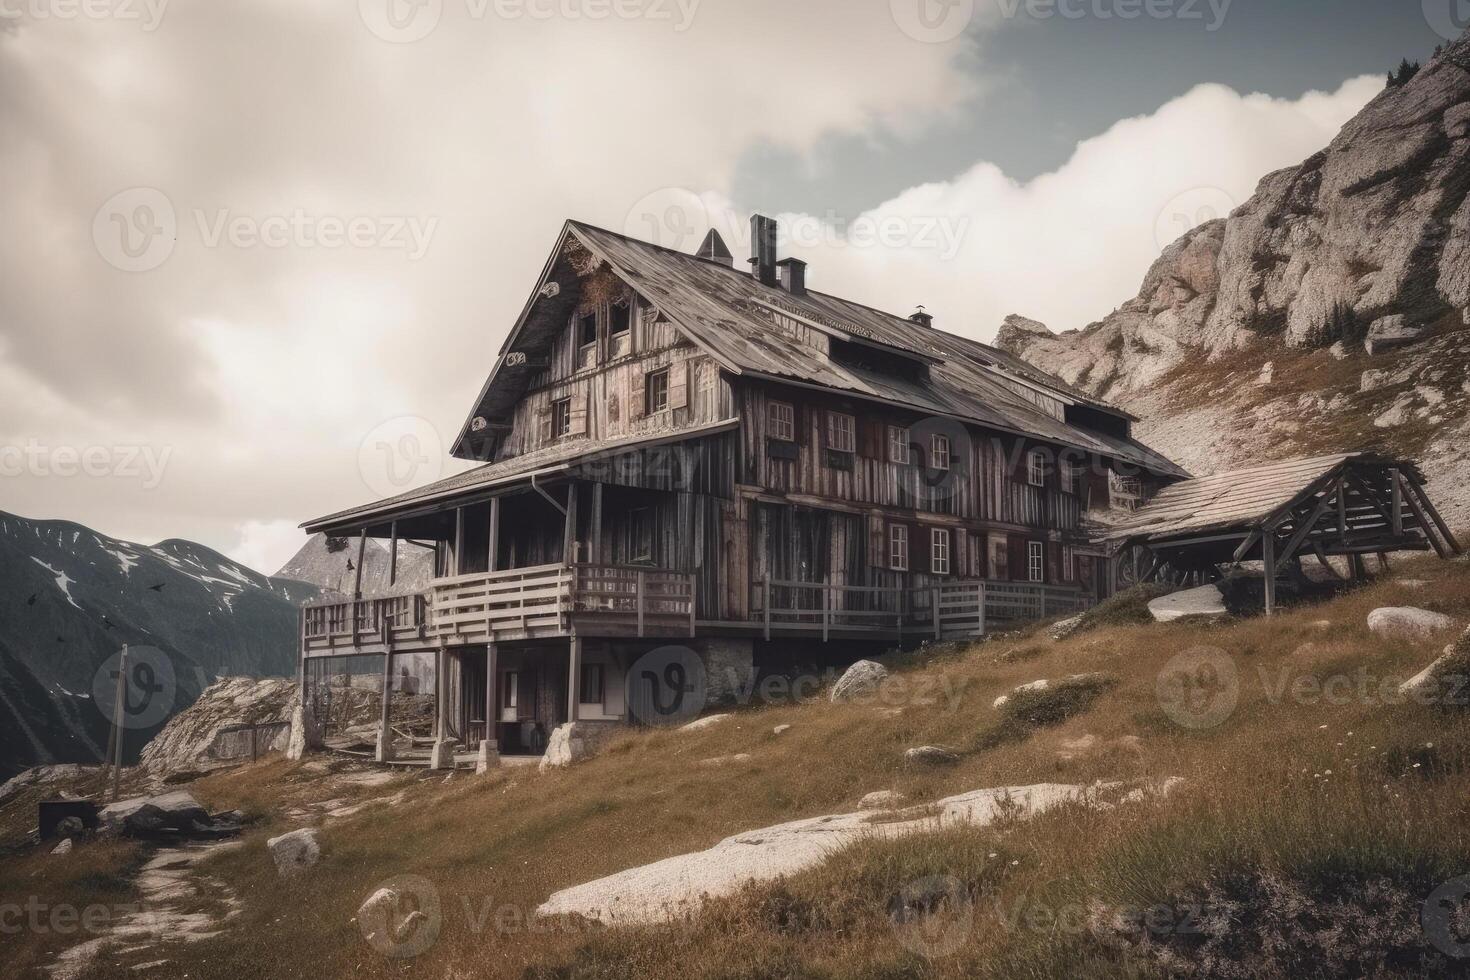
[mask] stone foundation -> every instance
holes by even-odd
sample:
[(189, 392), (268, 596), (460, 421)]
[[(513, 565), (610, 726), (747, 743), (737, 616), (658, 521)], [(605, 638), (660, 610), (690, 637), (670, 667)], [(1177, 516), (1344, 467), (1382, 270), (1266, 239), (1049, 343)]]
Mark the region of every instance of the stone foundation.
[(752, 639), (710, 638), (697, 641), (695, 646), (705, 666), (706, 678), (706, 708), (731, 705), (748, 695), (755, 680), (755, 671)]

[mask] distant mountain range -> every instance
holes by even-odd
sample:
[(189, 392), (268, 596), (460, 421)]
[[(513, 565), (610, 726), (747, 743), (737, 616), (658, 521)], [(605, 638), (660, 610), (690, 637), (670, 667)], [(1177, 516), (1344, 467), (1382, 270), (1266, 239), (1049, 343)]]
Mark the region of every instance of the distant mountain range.
[(97, 761), (107, 744), (116, 654), (127, 644), (133, 657), (133, 693), (126, 711), (125, 752), (130, 761), (171, 715), (190, 705), (217, 676), (290, 676), (297, 669), (300, 604), (318, 595), (317, 585), (261, 574), (197, 543), (170, 539), (151, 546), (118, 540), (71, 522), (32, 520), (0, 512), (0, 779), (36, 763)]

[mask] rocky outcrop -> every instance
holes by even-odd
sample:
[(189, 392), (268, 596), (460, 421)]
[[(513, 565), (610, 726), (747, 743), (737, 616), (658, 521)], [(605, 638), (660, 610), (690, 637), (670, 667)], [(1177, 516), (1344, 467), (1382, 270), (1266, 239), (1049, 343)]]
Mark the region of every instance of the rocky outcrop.
[(259, 679), (234, 677), (221, 679), (208, 687), (194, 704), (176, 716), (143, 748), (140, 763), (152, 776), (177, 776), (250, 761), (252, 755), (285, 750), (289, 738), (291, 718), (296, 696), (296, 681), (284, 678)]
[(1148, 601), (1148, 611), (1157, 622), (1168, 622), (1188, 616), (1220, 617), (1227, 614), (1224, 596), (1214, 583), (1173, 593)]
[(1416, 341), (1431, 325), (1455, 314), (1470, 324), (1470, 40), (1464, 36), (1433, 59), (1406, 85), (1387, 88), (1350, 121), (1328, 147), (1299, 165), (1264, 176), (1253, 196), (1227, 218), (1203, 223), (1166, 248), (1146, 276), (1138, 295), (1102, 320), (1081, 330), (1055, 335), (1026, 318), (1008, 317), (997, 337), (998, 346), (1096, 395), (1117, 397), (1144, 389), (1190, 355), (1217, 356), (1264, 338), (1278, 338), (1295, 347), (1326, 347), (1341, 342), (1383, 351)]

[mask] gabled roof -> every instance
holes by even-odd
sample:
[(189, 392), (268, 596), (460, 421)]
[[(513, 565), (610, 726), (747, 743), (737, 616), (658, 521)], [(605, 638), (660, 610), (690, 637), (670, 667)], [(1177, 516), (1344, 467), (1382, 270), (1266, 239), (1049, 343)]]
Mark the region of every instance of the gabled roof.
[[(1066, 405), (1079, 405), (1126, 420), (1132, 417), (995, 348), (816, 290), (797, 295), (763, 284), (745, 271), (571, 220), (564, 227), (537, 291), (549, 280), (568, 235), (576, 239), (728, 371), (838, 391), (1104, 455), (1168, 476), (1188, 477), (1186, 470), (1136, 440), (1058, 420), (1027, 395), (1032, 388)], [(772, 328), (773, 308), (858, 342), (888, 349), (929, 366), (928, 380), (918, 381), (837, 362)], [(499, 412), (519, 397), (512, 376), (528, 381), (528, 375), (509, 376), (504, 352), (529, 346), (522, 334), (538, 301), (535, 293), (509, 337), (470, 418)], [(461, 452), (470, 430), (469, 419), (454, 447)]]
[(1167, 486), (1127, 520), (1113, 527), (1107, 537), (1117, 540), (1141, 538), (1156, 541), (1203, 533), (1254, 530), (1300, 497), (1318, 481), (1350, 462), (1397, 466), (1418, 483), (1423, 479), (1412, 462), (1388, 460), (1371, 453), (1356, 452), (1287, 460), (1190, 479)]

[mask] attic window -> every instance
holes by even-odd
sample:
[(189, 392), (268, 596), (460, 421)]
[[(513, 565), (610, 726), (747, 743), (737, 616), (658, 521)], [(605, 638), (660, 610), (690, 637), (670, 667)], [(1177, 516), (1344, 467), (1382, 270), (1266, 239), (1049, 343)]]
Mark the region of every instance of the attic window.
[(1028, 456), (1028, 483), (1033, 486), (1040, 487), (1045, 487), (1046, 462), (1044, 450), (1031, 450)]
[(553, 402), (552, 408), (551, 429), (552, 437), (556, 439), (564, 438), (570, 434), (571, 424), (571, 399), (562, 399)]
[(614, 304), (611, 309), (608, 333), (609, 339), (609, 357), (617, 357), (628, 353), (631, 349), (631, 307), (626, 303)]
[(667, 410), (669, 406), (669, 373), (668, 368), (650, 373), (646, 376), (645, 391), (645, 415), (650, 415)]

